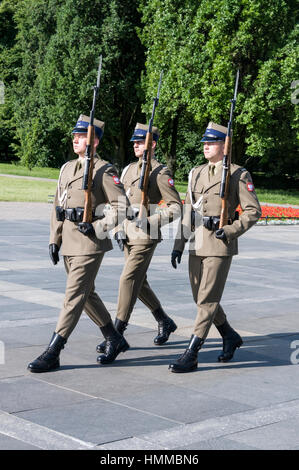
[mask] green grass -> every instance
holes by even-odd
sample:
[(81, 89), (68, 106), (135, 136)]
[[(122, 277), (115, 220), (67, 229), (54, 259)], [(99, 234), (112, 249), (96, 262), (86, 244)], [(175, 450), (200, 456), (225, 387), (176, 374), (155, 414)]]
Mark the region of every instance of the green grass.
[(28, 168), (17, 163), (0, 163), (0, 174), (7, 174), (23, 176), (28, 176), (45, 178), (54, 179), (58, 179), (60, 170), (55, 168), (49, 168), (35, 167), (30, 171)]
[[(28, 180), (20, 178), (0, 177), (0, 201), (21, 201), (44, 202), (48, 202), (48, 195), (55, 195), (56, 182), (35, 180)], [(299, 205), (299, 190), (262, 189), (256, 188), (257, 195), (260, 201), (266, 203)], [(22, 176), (29, 176), (53, 179), (57, 180), (59, 175), (59, 169), (49, 168), (33, 168), (31, 171), (27, 168), (18, 164), (0, 163), (0, 173)], [(184, 199), (187, 189), (187, 181), (176, 181), (176, 188)]]
[(27, 202), (48, 202), (48, 195), (54, 195), (56, 190), (56, 182), (35, 180), (28, 180), (20, 178), (0, 177), (0, 201)]
[(256, 189), (257, 196), (261, 202), (264, 202), (278, 204), (284, 204), (299, 205), (299, 191), (291, 189), (289, 190), (283, 190), (275, 189), (271, 190), (267, 189)]
[[(267, 203), (280, 204), (284, 204), (299, 205), (299, 191), (291, 189), (289, 190), (271, 189), (273, 190), (266, 189), (262, 189), (256, 188), (256, 192), (258, 197), (261, 202)], [(176, 182), (175, 184), (176, 188), (184, 199), (187, 189), (187, 182)]]

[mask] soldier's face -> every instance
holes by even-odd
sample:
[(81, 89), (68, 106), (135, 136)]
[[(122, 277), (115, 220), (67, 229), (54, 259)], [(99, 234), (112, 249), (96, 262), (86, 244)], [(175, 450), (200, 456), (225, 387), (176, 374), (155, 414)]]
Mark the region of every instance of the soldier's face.
[(221, 160), (222, 160), (224, 151), (224, 142), (220, 141), (222, 142), (204, 142), (204, 155), (206, 159), (213, 163), (215, 163)]
[[(134, 142), (133, 146), (135, 155), (137, 158), (141, 158), (145, 149), (145, 140), (141, 140), (139, 141), (134, 141)], [(153, 152), (156, 146), (156, 141), (153, 141), (152, 144), (152, 146)]]
[(87, 134), (85, 133), (79, 134), (81, 133), (77, 133), (73, 135), (73, 149), (76, 154), (81, 155), (83, 154), (84, 155), (86, 147), (87, 141)]
[[(76, 154), (82, 156), (84, 156), (86, 148), (87, 142), (87, 133), (75, 133), (77, 134), (73, 134), (73, 149)], [(95, 137), (94, 142), (94, 148), (95, 150), (97, 146), (99, 142), (99, 141), (97, 137)]]

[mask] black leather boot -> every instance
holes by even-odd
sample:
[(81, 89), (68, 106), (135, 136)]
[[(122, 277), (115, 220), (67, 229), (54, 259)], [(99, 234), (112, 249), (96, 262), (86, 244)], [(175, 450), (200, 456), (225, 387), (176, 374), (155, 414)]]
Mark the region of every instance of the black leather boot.
[(129, 345), (125, 339), (115, 328), (112, 322), (111, 322), (104, 326), (100, 328), (105, 338), (105, 349), (103, 355), (97, 356), (97, 362), (100, 364), (108, 364), (114, 361), (120, 352), (124, 352), (129, 349)]
[(152, 312), (152, 313), (154, 317), (158, 323), (158, 334), (154, 339), (154, 344), (157, 345), (162, 345), (167, 342), (171, 333), (175, 331), (177, 328), (177, 326), (173, 320), (166, 314), (162, 308), (163, 307), (159, 307), (159, 308)]
[(177, 361), (169, 365), (169, 369), (173, 372), (178, 373), (183, 373), (190, 372), (197, 369), (198, 357), (198, 352), (205, 341), (195, 335), (192, 335), (187, 349), (185, 351), (177, 360)]
[(226, 362), (232, 359), (236, 348), (239, 348), (243, 343), (241, 336), (232, 328), (226, 320), (222, 325), (216, 327), (223, 339), (223, 348), (222, 352), (218, 357), (218, 362)]
[(67, 340), (58, 334), (54, 332), (51, 340), (49, 344), (47, 349), (36, 359), (28, 365), (28, 369), (32, 372), (38, 373), (41, 372), (46, 372), (58, 369), (60, 366), (60, 362), (59, 357), (61, 349), (63, 349), (65, 344)]
[[(114, 324), (116, 331), (118, 331), (122, 336), (128, 325), (128, 322), (124, 322), (116, 317)], [(103, 341), (103, 342), (97, 345), (96, 350), (99, 353), (103, 353), (105, 352), (106, 340)]]

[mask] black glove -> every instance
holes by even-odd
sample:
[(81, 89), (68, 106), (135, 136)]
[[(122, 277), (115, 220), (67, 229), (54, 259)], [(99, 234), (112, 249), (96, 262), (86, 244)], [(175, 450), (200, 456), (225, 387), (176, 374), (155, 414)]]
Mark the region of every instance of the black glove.
[(95, 235), (95, 232), (92, 224), (87, 222), (80, 222), (78, 225), (78, 229), (82, 234), (87, 235)]
[(49, 247), (49, 254), (52, 261), (55, 266), (59, 261), (59, 249), (58, 245), (54, 244), (50, 244)]
[(127, 240), (126, 235), (124, 231), (120, 230), (121, 231), (116, 232), (114, 236), (115, 240), (116, 240), (121, 251), (124, 251), (124, 246)]
[(172, 266), (176, 269), (177, 267), (177, 263), (180, 264), (182, 255), (182, 252), (177, 250), (173, 250), (171, 256), (171, 262)]
[(223, 228), (216, 230), (215, 233), (216, 238), (222, 240), (223, 242), (227, 242), (227, 238), (225, 232)]

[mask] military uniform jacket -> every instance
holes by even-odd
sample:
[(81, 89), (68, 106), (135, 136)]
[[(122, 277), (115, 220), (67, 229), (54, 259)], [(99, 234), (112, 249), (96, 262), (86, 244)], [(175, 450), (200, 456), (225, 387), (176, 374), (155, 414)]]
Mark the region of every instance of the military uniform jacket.
[[(134, 221), (125, 221), (124, 228), (129, 244), (133, 245), (138, 244), (150, 244), (154, 241), (161, 241), (162, 237), (160, 228), (178, 218), (181, 214), (182, 205), (179, 194), (175, 188), (172, 176), (168, 168), (160, 163), (155, 158), (151, 158), (151, 167), (148, 184), (148, 188), (149, 208), (147, 220), (150, 227), (137, 228)], [(123, 171), (121, 179), (131, 206), (138, 210), (140, 206), (142, 195), (141, 191), (138, 187), (139, 183), (141, 168), (141, 160), (128, 165)], [(159, 207), (157, 211), (158, 204), (162, 199), (166, 205), (166, 208)]]
[[(54, 243), (62, 247), (61, 253), (68, 256), (79, 255), (88, 255), (108, 251), (112, 249), (112, 244), (109, 235), (109, 230), (116, 225), (119, 212), (125, 214), (127, 208), (129, 204), (124, 191), (123, 185), (120, 181), (114, 167), (106, 161), (102, 160), (95, 156), (93, 170), (92, 193), (92, 209), (97, 211), (92, 223), (95, 230), (96, 236), (92, 235), (86, 236), (78, 231), (78, 223), (67, 220), (61, 222), (56, 220), (56, 206), (62, 206), (64, 209), (69, 208), (84, 207), (84, 199), (85, 193), (82, 189), (82, 183), (84, 170), (84, 166), (75, 172), (78, 159), (67, 162), (61, 169), (58, 183), (51, 217), (50, 236), (50, 244)], [(110, 203), (110, 209), (106, 211), (107, 208), (106, 203)]]
[[(230, 256), (238, 254), (238, 247), (237, 238), (255, 224), (261, 215), (261, 208), (253, 186), (251, 176), (247, 170), (237, 165), (232, 164), (228, 198), (228, 219), (231, 219), (232, 223), (223, 227), (227, 238), (227, 243), (220, 240), (215, 237), (215, 232), (207, 229), (201, 224), (198, 230), (199, 243), (195, 244), (190, 244), (189, 253), (200, 256)], [(221, 179), (221, 171), (219, 171), (209, 180), (208, 167), (208, 163), (195, 168), (191, 173), (188, 190), (185, 201), (184, 215), (177, 234), (174, 246), (174, 250), (183, 251), (186, 241), (194, 236), (194, 232), (191, 232), (191, 201), (194, 207), (201, 197), (201, 216), (220, 216), (221, 210), (221, 199), (219, 195)], [(235, 216), (235, 211), (240, 203), (242, 212), (238, 220), (234, 220)]]

